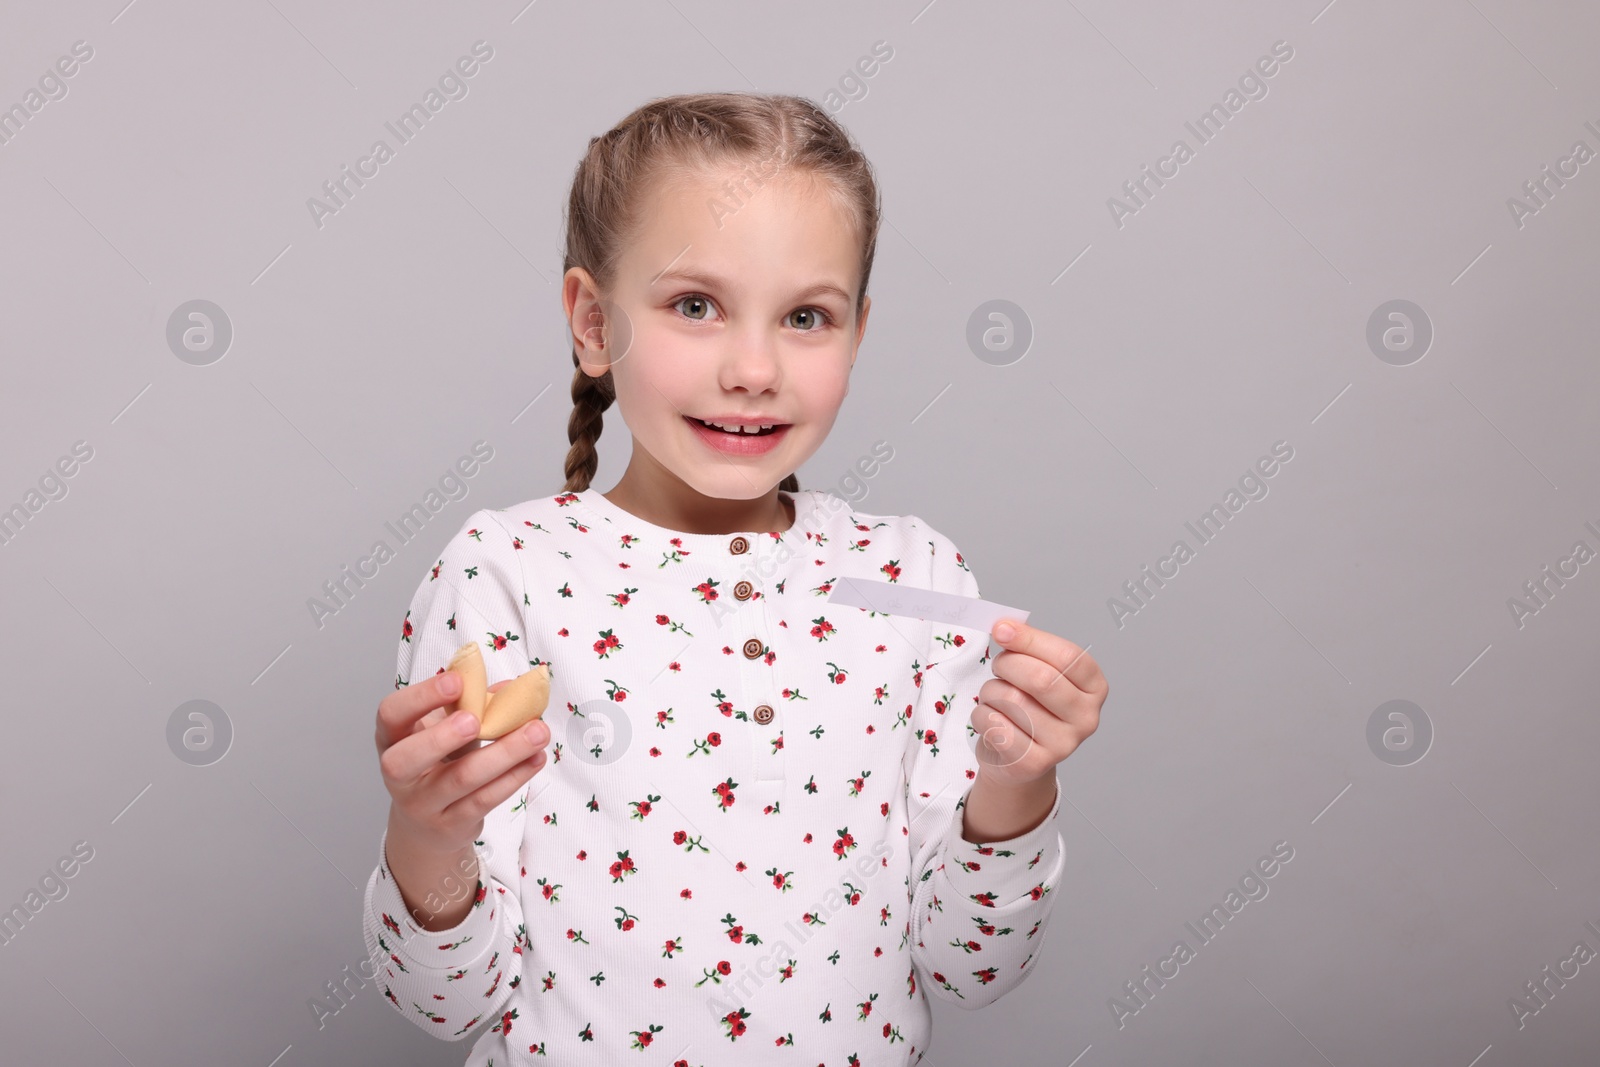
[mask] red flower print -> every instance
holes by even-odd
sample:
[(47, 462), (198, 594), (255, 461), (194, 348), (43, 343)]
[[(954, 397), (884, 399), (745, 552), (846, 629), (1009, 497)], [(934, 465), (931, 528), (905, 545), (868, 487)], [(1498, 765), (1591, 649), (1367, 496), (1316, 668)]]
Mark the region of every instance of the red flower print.
[(660, 795), (647, 794), (647, 798), (642, 801), (629, 802), (634, 809), (630, 816), (641, 821), (653, 812), (653, 803), (660, 800)]
[(620, 639), (616, 637), (611, 629), (599, 631), (599, 639), (594, 642), (593, 649), (600, 658), (608, 658), (611, 651), (622, 647)]
[(614, 883), (622, 881), (625, 876), (636, 873), (635, 863), (628, 855), (629, 849), (617, 853), (618, 859), (610, 865), (609, 871)]

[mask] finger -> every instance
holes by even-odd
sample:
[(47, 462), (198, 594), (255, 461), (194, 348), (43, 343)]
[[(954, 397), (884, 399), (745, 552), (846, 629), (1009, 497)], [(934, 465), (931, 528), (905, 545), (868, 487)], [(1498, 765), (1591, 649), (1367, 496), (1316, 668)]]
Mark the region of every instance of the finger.
[(484, 742), (474, 735), (468, 738), (460, 747), (451, 750), (442, 757), (442, 761), (446, 763), (453, 762), (480, 748)]
[(412, 734), (414, 723), (429, 711), (446, 706), (460, 695), (462, 682), (458, 672), (444, 671), (425, 680), (394, 691), (383, 698), (379, 706), (377, 716), (377, 745), (381, 752), (397, 741)]
[(547, 751), (542, 747), (530, 757), (516, 763), (494, 779), (446, 807), (444, 814), (448, 817), (468, 819), (474, 821), (500, 805), (526, 783), (535, 773), (539, 773), (547, 762)]
[(469, 751), (460, 759), (446, 764), (440, 772), (440, 792), (449, 798), (443, 806), (447, 811), (457, 803), (508, 773), (543, 750), (550, 739), (549, 727), (540, 720), (535, 721), (495, 741), (485, 742), (474, 751)]
[[(996, 731), (990, 740), (998, 748), (1004, 742), (1042, 748), (1052, 752), (1070, 751), (1079, 735), (1086, 732), (1082, 724), (1074, 720), (1072, 709), (1065, 717), (1060, 715), (1011, 683), (993, 677), (979, 688), (979, 704), (973, 715), (973, 727), (982, 733), (991, 728)], [(981, 712), (998, 713), (993, 720), (979, 717)]]
[(419, 732), (445, 719), (449, 713), (448, 708), (439, 708), (431, 711), (413, 723), (411, 729), (412, 733)]
[(475, 745), (479, 727), (478, 720), (468, 711), (460, 710), (444, 720), (400, 740), (384, 750), (380, 756), (380, 766), (386, 779), (403, 788), (414, 788), (425, 774), (452, 753), (468, 745)]
[(1003, 700), (996, 700), (1005, 710), (986, 703), (976, 705), (971, 717), (972, 725), (979, 735), (976, 753), (980, 764), (995, 769), (1012, 767), (1023, 762), (1036, 746), (1035, 741), (1023, 724), (1028, 721), (1028, 717), (1020, 708)]
[[(446, 718), (449, 713), (448, 707), (441, 707), (430, 711), (412, 724), (411, 732), (416, 733)], [(491, 694), (508, 684), (512, 680), (506, 679), (488, 686), (486, 691)], [(468, 747), (477, 747), (469, 744), (446, 758), (452, 759), (457, 758), (466, 751)]]
[(1001, 664), (1009, 660), (1011, 669), (1017, 669), (1019, 658), (1030, 657), (1041, 662), (1042, 666), (1025, 665), (1023, 669), (1030, 672), (1010, 679), (1034, 692), (1050, 692), (1066, 681), (1083, 693), (1098, 693), (1108, 688), (1098, 665), (1085, 649), (1060, 636), (1016, 620), (998, 620), (995, 631), (1007, 622), (1016, 629), (1012, 637), (1001, 639), (997, 631), (993, 633), (994, 639), (1002, 645), (1003, 651), (992, 660), (991, 669), (998, 676), (1003, 676)]
[(998, 683), (989, 689), (995, 696), (1008, 696), (1014, 700), (1026, 700), (1048, 712), (1050, 716), (1063, 720), (1070, 719), (1074, 707), (1089, 698), (1071, 681), (1059, 681), (1063, 677), (1050, 664), (1033, 656), (1020, 653), (1003, 653), (991, 660), (991, 670)]

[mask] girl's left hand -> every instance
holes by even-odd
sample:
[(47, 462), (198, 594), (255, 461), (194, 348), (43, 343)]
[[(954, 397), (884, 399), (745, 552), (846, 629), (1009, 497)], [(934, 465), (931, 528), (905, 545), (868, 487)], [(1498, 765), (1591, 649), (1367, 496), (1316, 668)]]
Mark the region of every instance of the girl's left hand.
[(1000, 620), (991, 632), (1003, 650), (990, 661), (994, 677), (983, 683), (971, 722), (979, 732), (979, 773), (1007, 785), (1024, 785), (1055, 774), (1055, 767), (1095, 731), (1110, 687), (1094, 659), (1067, 639), (1015, 620)]

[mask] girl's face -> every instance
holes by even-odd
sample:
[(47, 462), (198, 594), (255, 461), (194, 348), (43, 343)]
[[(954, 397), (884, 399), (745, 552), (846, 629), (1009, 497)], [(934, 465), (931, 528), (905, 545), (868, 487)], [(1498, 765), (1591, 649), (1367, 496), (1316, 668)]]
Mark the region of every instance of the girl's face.
[[(707, 498), (750, 500), (775, 492), (775, 487), (819, 448), (835, 420), (864, 329), (870, 300), (857, 321), (853, 297), (859, 282), (859, 242), (846, 216), (831, 204), (819, 179), (781, 172), (760, 183), (732, 171), (665, 184), (650, 195), (643, 231), (620, 260), (613, 291), (597, 304), (591, 277), (578, 267), (568, 273), (568, 305), (584, 371), (597, 377), (610, 367), (620, 408), (634, 439), (635, 454), (628, 470), (667, 483), (675, 479)], [(696, 424), (698, 419), (780, 425), (771, 438), (739, 438)], [(657, 485), (654, 491), (681, 492), (681, 487)]]

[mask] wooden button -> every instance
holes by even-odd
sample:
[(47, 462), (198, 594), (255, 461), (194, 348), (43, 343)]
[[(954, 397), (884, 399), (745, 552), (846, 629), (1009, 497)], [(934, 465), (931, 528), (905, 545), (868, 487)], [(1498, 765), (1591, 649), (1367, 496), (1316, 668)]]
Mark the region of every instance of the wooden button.
[(763, 704), (754, 709), (753, 717), (756, 722), (763, 725), (770, 723), (775, 716), (775, 712), (771, 706)]
[(738, 536), (733, 538), (729, 545), (730, 552), (735, 555), (747, 553), (749, 547), (747, 539), (742, 536)]
[(751, 597), (753, 589), (752, 583), (745, 581), (740, 581), (734, 588), (734, 594), (737, 599), (742, 601), (747, 600)]
[(763, 654), (764, 650), (763, 642), (759, 639), (755, 638), (750, 638), (743, 644), (743, 653), (747, 659), (757, 659)]

